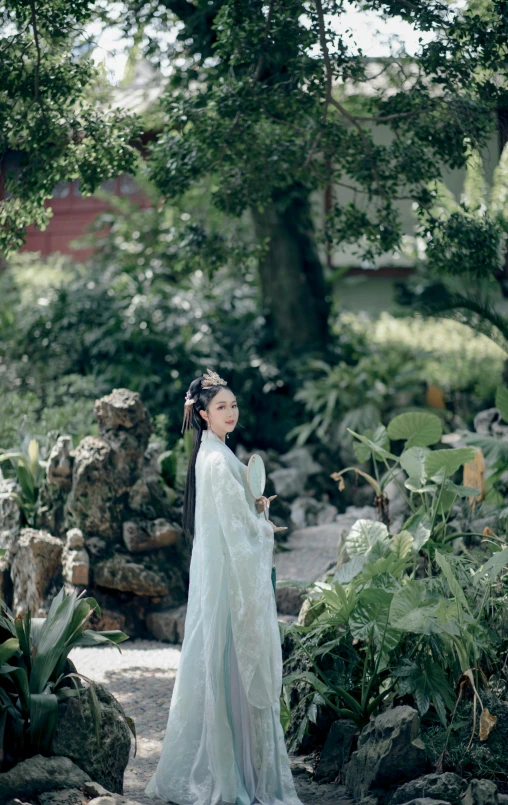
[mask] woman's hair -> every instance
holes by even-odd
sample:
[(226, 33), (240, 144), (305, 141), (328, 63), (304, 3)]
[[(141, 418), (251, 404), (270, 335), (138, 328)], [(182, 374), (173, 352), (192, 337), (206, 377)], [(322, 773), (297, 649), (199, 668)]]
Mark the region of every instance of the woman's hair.
[(194, 537), (196, 493), (196, 485), (195, 468), (197, 455), (200, 445), (202, 432), (207, 428), (205, 419), (199, 414), (199, 410), (206, 410), (209, 404), (219, 391), (229, 387), (223, 384), (215, 386), (202, 388), (201, 383), (203, 376), (192, 381), (189, 387), (190, 396), (196, 400), (191, 406), (191, 414), (189, 424), (194, 432), (193, 445), (188, 465), (183, 504), (183, 528), (185, 536), (188, 542), (192, 544)]

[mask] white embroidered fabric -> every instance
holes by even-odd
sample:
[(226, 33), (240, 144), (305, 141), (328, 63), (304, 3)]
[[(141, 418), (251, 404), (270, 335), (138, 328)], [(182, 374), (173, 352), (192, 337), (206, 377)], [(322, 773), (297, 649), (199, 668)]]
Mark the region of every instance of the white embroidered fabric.
[(191, 557), (188, 601), (181, 655), (171, 702), (166, 732), (157, 769), (146, 788), (147, 795), (180, 805), (253, 805), (303, 805), (296, 793), (280, 721), (282, 657), (275, 599), (271, 579), (274, 539), (273, 527), (257, 510), (247, 482), (247, 468), (218, 436), (209, 430), (203, 432), (196, 462), (196, 490), (195, 535)]

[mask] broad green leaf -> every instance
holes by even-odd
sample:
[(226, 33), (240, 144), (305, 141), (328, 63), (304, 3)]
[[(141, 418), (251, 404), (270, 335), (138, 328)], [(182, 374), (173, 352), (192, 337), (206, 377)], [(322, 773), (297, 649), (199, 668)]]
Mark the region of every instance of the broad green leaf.
[(441, 439), (442, 433), (442, 429), (441, 420), (435, 415), (427, 412), (417, 411), (400, 414), (389, 422), (387, 430), (388, 435), (391, 440), (406, 440), (406, 448), (431, 445), (437, 443)]
[(506, 548), (493, 554), (480, 570), (475, 573), (473, 577), (473, 583), (478, 584), (482, 581), (486, 580), (490, 582), (495, 581), (498, 576), (506, 567), (508, 563), (508, 548)]
[[(387, 435), (387, 431), (385, 426), (381, 424), (374, 430), (369, 428), (364, 431), (364, 437), (371, 440), (374, 444), (388, 452), (390, 448), (390, 441)], [(353, 448), (356, 458), (362, 463), (369, 460), (372, 455), (372, 449), (362, 442), (355, 441), (353, 444)]]
[(13, 637), (3, 642), (0, 646), (0, 664), (6, 663), (11, 657), (19, 651), (19, 640)]
[(452, 568), (447, 559), (443, 554), (436, 550), (435, 555), (435, 559), (444, 574), (450, 588), (452, 594), (466, 612), (470, 612), (468, 603), (465, 596), (462, 588), (454, 573)]
[(421, 484), (421, 480), (418, 478), (410, 478), (405, 479), (404, 485), (411, 491), (420, 494), (434, 492), (437, 490), (437, 486), (434, 484)]
[(408, 531), (413, 535), (414, 542), (413, 547), (414, 551), (419, 551), (431, 536), (431, 521), (429, 515), (427, 515), (423, 509), (410, 516), (402, 528)]
[(414, 542), (413, 535), (408, 531), (404, 530), (394, 536), (390, 543), (391, 550), (400, 558), (404, 558), (410, 554)]
[(449, 480), (447, 480), (445, 484), (445, 490), (449, 491), (458, 497), (476, 497), (480, 494), (480, 490), (472, 487), (460, 485), (456, 484)]
[(498, 386), (496, 390), (495, 405), (499, 411), (504, 422), (508, 424), (508, 388), (502, 386)]
[(49, 693), (32, 693), (30, 696), (30, 740), (31, 748), (33, 752), (47, 755), (50, 750), (57, 721), (58, 715), (58, 700), (55, 694)]
[(429, 448), (422, 446), (411, 447), (403, 452), (400, 457), (400, 463), (409, 478), (413, 479), (413, 483), (417, 483), (420, 487), (425, 484), (426, 479), (425, 466), (425, 460), (428, 454), (431, 452)]
[(340, 566), (333, 576), (333, 581), (346, 585), (350, 583), (362, 570), (368, 559), (368, 557), (364, 555), (354, 555), (351, 560)]
[(473, 460), (476, 454), (476, 450), (472, 447), (441, 449), (432, 451), (425, 460), (425, 469), (428, 478), (433, 478), (439, 471), (444, 470), (447, 476), (451, 476), (464, 464)]
[(377, 541), (387, 542), (389, 535), (388, 528), (382, 522), (360, 519), (355, 522), (345, 542), (345, 546), (349, 556), (360, 555), (365, 555)]
[(349, 428), (347, 428), (348, 432), (351, 434), (361, 442), (370, 448), (371, 452), (377, 457), (383, 459), (388, 459), (397, 460), (397, 456), (396, 456), (384, 448), (374, 443), (373, 441), (366, 437), (357, 433)]

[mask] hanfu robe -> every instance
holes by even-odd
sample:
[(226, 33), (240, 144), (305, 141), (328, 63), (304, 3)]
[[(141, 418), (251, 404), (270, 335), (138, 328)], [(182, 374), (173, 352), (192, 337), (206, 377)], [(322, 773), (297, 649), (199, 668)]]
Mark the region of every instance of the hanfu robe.
[(188, 601), (181, 655), (170, 707), (167, 728), (157, 768), (146, 789), (146, 795), (182, 805), (252, 805), (302, 805), (295, 789), (280, 720), (280, 701), (282, 678), (282, 656), (275, 598), (271, 575), (275, 532), (263, 513), (257, 512), (254, 498), (247, 484), (247, 468), (218, 436), (208, 430), (203, 432), (196, 462), (196, 498), (194, 542), (191, 556)]

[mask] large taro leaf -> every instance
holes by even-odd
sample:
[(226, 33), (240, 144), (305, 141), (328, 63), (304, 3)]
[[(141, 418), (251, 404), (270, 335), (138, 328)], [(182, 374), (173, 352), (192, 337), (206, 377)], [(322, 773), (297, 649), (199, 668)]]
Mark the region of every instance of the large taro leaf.
[(442, 434), (442, 429), (441, 420), (435, 415), (427, 412), (417, 411), (413, 411), (400, 414), (390, 421), (387, 430), (388, 435), (391, 440), (405, 440), (406, 444), (406, 449), (411, 447), (432, 445), (440, 441)]
[(465, 611), (470, 612), (468, 603), (463, 591), (462, 587), (455, 575), (451, 566), (447, 558), (443, 554), (436, 550), (435, 555), (435, 560), (441, 569), (447, 581), (452, 594), (456, 600)]
[(432, 451), (425, 459), (425, 470), (428, 478), (433, 478), (441, 472), (440, 480), (444, 471), (448, 477), (452, 475), (464, 464), (473, 460), (476, 454), (476, 450), (472, 447), (466, 447), (462, 448), (441, 449)]
[(382, 649), (383, 655), (387, 654), (397, 646), (401, 636), (400, 631), (392, 626), (389, 621), (390, 606), (392, 598), (392, 594), (380, 588), (365, 588), (360, 593), (357, 604), (350, 616), (349, 621), (350, 630), (353, 637), (362, 641), (373, 640), (378, 651)]
[(390, 624), (402, 631), (418, 634), (441, 634), (460, 635), (460, 630), (457, 623), (457, 609), (454, 605), (448, 606), (444, 599), (426, 598), (425, 589), (421, 581), (411, 580), (402, 588), (394, 594), (390, 609)]
[(425, 470), (425, 460), (428, 454), (431, 452), (429, 448), (422, 446), (415, 446), (403, 451), (400, 457), (400, 463), (409, 478), (413, 479), (413, 482), (420, 487), (424, 485), (427, 478)]
[(421, 510), (410, 516), (404, 525), (403, 528), (411, 533), (414, 540), (413, 549), (418, 552), (429, 539), (431, 535), (431, 521), (429, 515), (422, 510)]
[(381, 522), (364, 519), (359, 519), (354, 524), (345, 542), (346, 551), (350, 557), (367, 554), (374, 545), (380, 541), (386, 543), (389, 537), (388, 528)]
[(431, 702), (433, 703), (440, 719), (444, 726), (447, 726), (446, 709), (453, 710), (455, 701), (452, 688), (442, 667), (429, 655), (418, 657), (418, 662), (405, 658), (394, 673), (399, 679), (398, 693), (401, 697), (408, 694), (413, 695), (420, 715), (423, 716), (428, 710)]
[(397, 457), (388, 450), (381, 446), (365, 436), (357, 433), (351, 429), (347, 428), (348, 432), (370, 449), (370, 450), (375, 457), (379, 459), (388, 459), (397, 460)]
[(413, 535), (408, 530), (403, 530), (392, 538), (390, 545), (391, 550), (395, 553), (397, 557), (402, 559), (409, 555), (413, 547), (414, 541)]

